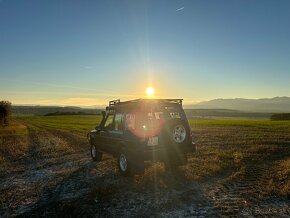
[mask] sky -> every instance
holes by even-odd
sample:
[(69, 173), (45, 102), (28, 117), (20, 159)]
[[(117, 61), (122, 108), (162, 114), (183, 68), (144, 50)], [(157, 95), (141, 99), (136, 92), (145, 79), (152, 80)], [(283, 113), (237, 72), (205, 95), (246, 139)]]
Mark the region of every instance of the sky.
[(183, 98), (186, 104), (218, 98), (264, 98), (278, 96), (290, 96), (290, 0), (155, 0), (150, 1), (138, 0), (0, 0), (0, 100), (8, 100), (15, 104), (96, 106), (106, 104), (109, 100), (116, 99), (126, 100), (145, 97), (145, 87), (154, 86), (156, 98)]

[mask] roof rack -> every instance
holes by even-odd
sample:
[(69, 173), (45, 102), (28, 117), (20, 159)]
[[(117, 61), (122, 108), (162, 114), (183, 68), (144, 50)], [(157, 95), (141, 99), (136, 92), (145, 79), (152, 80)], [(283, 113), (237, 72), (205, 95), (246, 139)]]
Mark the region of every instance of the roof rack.
[(182, 104), (183, 99), (145, 99), (139, 98), (141, 99), (129, 100), (131, 101), (118, 102), (121, 104), (135, 103), (142, 102), (147, 102), (151, 101), (158, 102), (171, 103), (175, 103)]
[(120, 99), (118, 99), (116, 100), (109, 101), (109, 106), (106, 107), (106, 110), (110, 112), (114, 112), (118, 106), (125, 106), (129, 104), (129, 105), (133, 103), (137, 104), (143, 102), (150, 102), (150, 101), (154, 102), (167, 103), (183, 105), (182, 104), (183, 99), (138, 99), (132, 100), (121, 102)]

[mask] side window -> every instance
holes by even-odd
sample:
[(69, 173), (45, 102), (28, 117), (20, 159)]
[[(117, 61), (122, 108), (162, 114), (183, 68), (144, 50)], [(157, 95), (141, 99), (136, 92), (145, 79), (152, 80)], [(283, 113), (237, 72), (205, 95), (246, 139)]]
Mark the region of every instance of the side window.
[(106, 121), (104, 125), (105, 128), (110, 129), (112, 128), (113, 122), (113, 115), (109, 115), (106, 120)]
[(171, 119), (172, 118), (181, 118), (180, 114), (178, 113), (180, 112), (170, 112)]
[(126, 114), (126, 118), (125, 127), (126, 130), (134, 130), (135, 128), (135, 114)]
[(115, 123), (114, 121), (115, 125), (114, 130), (123, 130), (123, 114), (116, 114), (115, 117)]

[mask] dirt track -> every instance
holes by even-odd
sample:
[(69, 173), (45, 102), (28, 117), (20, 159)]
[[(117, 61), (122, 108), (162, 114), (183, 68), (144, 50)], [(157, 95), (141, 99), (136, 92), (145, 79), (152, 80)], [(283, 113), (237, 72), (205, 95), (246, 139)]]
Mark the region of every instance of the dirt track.
[(238, 168), (231, 168), (211, 177), (198, 181), (189, 180), (185, 177), (183, 168), (173, 172), (165, 171), (162, 164), (154, 164), (148, 163), (147, 169), (144, 175), (139, 175), (132, 178), (124, 178), (120, 176), (116, 168), (116, 160), (106, 155), (103, 161), (97, 164), (92, 162), (89, 153), (88, 145), (85, 139), (71, 134), (57, 131), (46, 130), (41, 132), (29, 131), (29, 150), (27, 156), (14, 162), (15, 170), (2, 176), (0, 184), (0, 217), (18, 216), (53, 217), (57, 216), (61, 217), (65, 216), (76, 217), (84, 216), (88, 217), (111, 216), (116, 217), (139, 216), (148, 217), (149, 215), (165, 217), (171, 216), (175, 217), (186, 216), (210, 217), (223, 216), (259, 216), (286, 217), (290, 216), (290, 200), (286, 198), (265, 195), (263, 186), (266, 186), (271, 175), (272, 166), (273, 162), (289, 155), (285, 150), (280, 150), (270, 156), (252, 157), (241, 163)]

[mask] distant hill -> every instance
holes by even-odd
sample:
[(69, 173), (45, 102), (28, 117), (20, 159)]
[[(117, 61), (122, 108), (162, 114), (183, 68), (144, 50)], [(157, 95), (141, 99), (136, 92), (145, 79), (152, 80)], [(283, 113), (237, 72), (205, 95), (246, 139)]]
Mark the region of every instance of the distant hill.
[[(192, 117), (208, 117), (206, 116), (215, 117), (270, 117), (272, 113), (290, 113), (290, 97), (273, 97), (275, 98), (253, 99), (245, 99), (241, 98), (231, 99), (217, 99), (206, 101), (191, 105), (184, 105), (186, 112), (187, 116)], [(12, 109), (13, 115), (40, 115), (53, 114), (57, 115), (64, 114), (101, 114), (101, 109), (91, 108), (71, 107), (49, 106), (41, 106), (21, 105), (23, 106), (12, 105)]]
[(16, 106), (12, 105), (12, 111), (13, 115), (41, 115), (54, 114), (58, 115), (63, 114), (100, 114), (102, 110), (98, 109), (91, 109), (76, 107), (68, 107), (48, 106)]
[(290, 112), (290, 97), (273, 97), (275, 98), (253, 99), (245, 99), (241, 98), (231, 99), (216, 99), (208, 101), (201, 102), (193, 105), (186, 105), (185, 108), (196, 109), (227, 109), (243, 111), (248, 112), (258, 112), (277, 113)]

